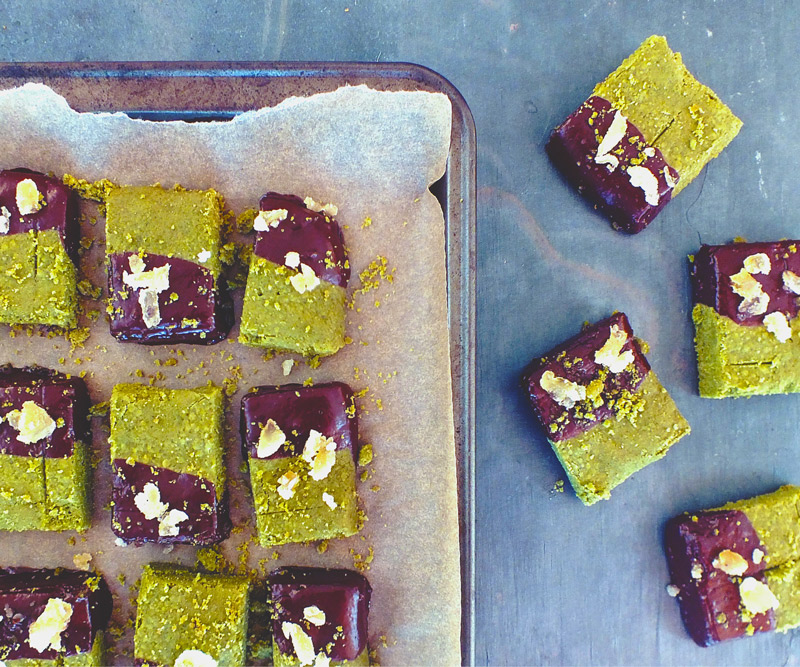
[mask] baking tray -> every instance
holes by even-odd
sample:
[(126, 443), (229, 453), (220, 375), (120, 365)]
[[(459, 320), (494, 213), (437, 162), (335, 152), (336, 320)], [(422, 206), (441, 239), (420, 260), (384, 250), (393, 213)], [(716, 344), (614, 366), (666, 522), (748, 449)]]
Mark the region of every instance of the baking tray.
[(66, 98), (76, 111), (124, 112), (131, 116), (151, 120), (175, 120), (196, 121), (227, 120), (244, 111), (275, 105), (286, 98), (332, 91), (341, 86), (365, 84), (377, 90), (416, 90), (443, 93), (450, 99), (453, 109), (451, 139), (446, 174), (432, 188), (444, 211), (447, 261), (447, 291), (459, 501), (459, 521), (462, 583), (462, 663), (474, 665), (475, 596), (474, 592), (475, 480), (474, 458), (475, 438), (475, 241), (476, 219), (476, 134), (471, 112), (458, 90), (442, 76), (422, 66), (407, 63), (233, 62), (51, 63), (0, 64), (0, 90), (32, 82), (44, 83)]

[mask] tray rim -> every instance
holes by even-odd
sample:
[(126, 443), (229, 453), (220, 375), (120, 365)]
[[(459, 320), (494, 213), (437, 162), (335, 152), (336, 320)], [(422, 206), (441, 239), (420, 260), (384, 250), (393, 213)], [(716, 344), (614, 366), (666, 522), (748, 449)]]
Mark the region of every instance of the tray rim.
[[(0, 63), (0, 89), (32, 81), (50, 84), (60, 80), (70, 81), (92, 79), (105, 81), (109, 86), (123, 87), (126, 81), (138, 82), (157, 79), (191, 79), (216, 78), (291, 82), (316, 83), (343, 85), (392, 83), (404, 90), (422, 89), (445, 94), (451, 102), (453, 113), (447, 171), (443, 179), (432, 188), (442, 204), (445, 219), (448, 319), (450, 335), (451, 367), (457, 472), (461, 569), (461, 652), (463, 665), (475, 665), (475, 402), (476, 380), (476, 292), (477, 156), (475, 123), (467, 102), (455, 86), (442, 75), (425, 66), (406, 62), (302, 61), (163, 61), (113, 62), (46, 62)], [(93, 108), (73, 107), (79, 110), (163, 114), (162, 118), (204, 120), (201, 109), (128, 108), (104, 108), (99, 101)], [(245, 107), (219, 110), (232, 115), (249, 110)]]

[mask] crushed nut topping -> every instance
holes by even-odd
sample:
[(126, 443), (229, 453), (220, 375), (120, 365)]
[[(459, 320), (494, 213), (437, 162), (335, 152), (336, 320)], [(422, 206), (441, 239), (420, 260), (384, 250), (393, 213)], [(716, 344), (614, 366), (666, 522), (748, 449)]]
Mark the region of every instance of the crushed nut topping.
[(149, 482), (144, 485), (143, 490), (135, 495), (134, 500), (135, 505), (147, 520), (157, 519), (159, 523), (159, 536), (177, 536), (179, 532), (178, 524), (189, 519), (188, 514), (180, 510), (169, 509), (168, 504), (161, 501), (160, 490), (156, 484)]
[(306, 665), (310, 665), (314, 662), (316, 655), (311, 637), (298, 624), (289, 622), (283, 622), (281, 628), (284, 635), (287, 639), (291, 639), (295, 655), (302, 666)]
[(303, 615), (304, 619), (315, 626), (319, 627), (325, 624), (326, 620), (326, 615), (320, 608), (315, 605), (304, 608)]
[(310, 464), (311, 468), (309, 474), (313, 480), (319, 481), (326, 478), (332, 469), (336, 459), (336, 443), (333, 438), (326, 437), (318, 431), (311, 429), (302, 454), (303, 460)]
[(764, 253), (756, 253), (745, 258), (743, 264), (745, 270), (751, 274), (761, 274), (768, 275), (771, 269), (771, 263), (768, 255)]
[(775, 336), (779, 342), (783, 343), (791, 338), (791, 328), (785, 315), (778, 310), (767, 315), (763, 318), (763, 322), (767, 330)]
[(619, 111), (615, 111), (612, 121), (605, 135), (598, 146), (597, 153), (594, 159), (597, 164), (609, 164), (611, 172), (618, 166), (619, 162), (618, 158), (610, 153), (619, 143), (624, 138), (627, 128), (627, 119)]
[(320, 281), (312, 268), (305, 263), (301, 263), (300, 266), (301, 271), (291, 276), (290, 281), (295, 290), (301, 294), (312, 291), (320, 284)]
[(738, 553), (732, 550), (727, 549), (720, 552), (716, 558), (712, 562), (713, 567), (720, 570), (729, 575), (734, 576), (742, 576), (748, 569), (748, 561)]
[(553, 372), (548, 370), (543, 373), (539, 382), (540, 386), (560, 405), (568, 409), (573, 407), (576, 403), (586, 398), (586, 387), (562, 377), (556, 376)]
[(335, 217), (338, 213), (338, 207), (333, 204), (320, 204), (310, 197), (305, 197), (304, 202), (305, 206), (310, 210), (323, 213), (329, 217)]
[(294, 251), (286, 252), (284, 263), (287, 267), (291, 268), (296, 269), (300, 266), (300, 256), (298, 252)]
[(679, 174), (671, 168), (665, 165), (664, 172), (664, 176), (667, 186), (672, 189), (676, 186), (679, 180)]
[(619, 373), (630, 365), (634, 360), (634, 355), (632, 350), (621, 351), (628, 339), (627, 332), (615, 324), (610, 327), (610, 333), (609, 337), (600, 349), (595, 352), (594, 358), (595, 362), (607, 368), (613, 373)]
[(161, 318), (158, 300), (158, 295), (169, 288), (169, 275), (170, 263), (145, 272), (145, 263), (139, 255), (133, 254), (128, 257), (131, 273), (123, 271), (123, 283), (138, 291), (138, 299), (142, 312), (142, 317), (146, 328), (152, 328), (161, 323)]
[(0, 209), (0, 234), (7, 234), (10, 228), (11, 214), (8, 208), (3, 205)]
[(288, 376), (290, 374), (294, 364), (294, 359), (287, 359), (282, 362), (281, 367), (282, 365), (282, 371), (284, 376)]
[(326, 492), (323, 492), (322, 497), (323, 502), (332, 510), (336, 509), (338, 505), (332, 495)]
[(754, 564), (758, 565), (762, 562), (765, 555), (764, 551), (758, 548), (755, 548), (752, 553), (751, 557)]
[(795, 294), (800, 295), (800, 276), (789, 270), (785, 270), (782, 274), (783, 285), (785, 289)]
[(41, 653), (49, 649), (62, 651), (62, 634), (67, 628), (73, 612), (73, 606), (60, 598), (50, 598), (41, 614), (30, 624), (28, 642), (35, 650)]
[(779, 607), (779, 601), (766, 584), (752, 577), (747, 577), (739, 584), (739, 591), (742, 604), (746, 610), (753, 614), (760, 614)]
[(746, 269), (742, 269), (736, 274), (730, 277), (732, 289), (735, 293), (743, 298), (743, 300), (738, 307), (738, 311), (743, 314), (750, 316), (759, 315), (765, 313), (769, 303), (769, 295), (764, 293), (761, 285)]
[(257, 456), (260, 458), (266, 458), (276, 453), (286, 441), (286, 436), (274, 420), (269, 419), (261, 430), (257, 446)]
[(212, 254), (209, 250), (204, 249), (198, 253), (197, 258), (200, 263), (205, 263), (210, 259)]
[(17, 184), (15, 196), (18, 210), (21, 216), (33, 214), (40, 210), (44, 204), (43, 198), (35, 182), (31, 179), (24, 179)]
[(186, 649), (175, 659), (174, 667), (218, 667), (218, 662), (210, 655), (200, 650), (194, 649)]
[(674, 584), (670, 584), (666, 586), (666, 591), (669, 596), (674, 598), (678, 596), (680, 592), (680, 588)]
[(690, 574), (693, 579), (698, 580), (702, 578), (703, 574), (703, 566), (698, 563), (694, 563), (690, 571)]
[(275, 210), (263, 211), (259, 211), (254, 220), (253, 229), (256, 231), (268, 232), (271, 227), (273, 228), (278, 227), (281, 221), (285, 220), (288, 216), (288, 209), (273, 209)]
[(57, 425), (44, 408), (31, 401), (25, 401), (21, 410), (10, 411), (5, 418), (9, 425), (18, 432), (16, 439), (25, 444), (33, 444), (52, 435)]
[(299, 482), (299, 477), (296, 472), (289, 470), (277, 480), (278, 482), (277, 492), (284, 500), (288, 500), (294, 496), (295, 488)]
[(631, 185), (640, 188), (644, 193), (646, 203), (652, 206), (658, 205), (660, 197), (658, 180), (655, 174), (647, 168), (640, 165), (633, 165), (626, 168)]

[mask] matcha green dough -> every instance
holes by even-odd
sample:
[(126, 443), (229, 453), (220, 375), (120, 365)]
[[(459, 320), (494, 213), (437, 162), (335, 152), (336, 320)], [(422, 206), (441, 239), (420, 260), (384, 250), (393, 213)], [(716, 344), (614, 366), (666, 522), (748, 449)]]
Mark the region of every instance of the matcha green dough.
[(88, 530), (91, 522), (91, 495), (90, 452), (88, 446), (81, 442), (75, 442), (72, 456), (61, 458), (44, 458), (44, 469), (47, 507), (46, 522), (47, 530)]
[(244, 344), (285, 352), (299, 353), (305, 356), (327, 356), (335, 353), (344, 345), (346, 292), (344, 288), (322, 281), (315, 289), (300, 294), (289, 281), (294, 271), (257, 256), (252, 255), (244, 299), (239, 340)]
[(800, 560), (796, 560), (768, 570), (765, 573), (767, 586), (780, 601), (779, 607), (774, 611), (775, 617), (775, 629), (779, 632), (785, 632), (800, 626)]
[(110, 403), (110, 458), (134, 461), (156, 467), (194, 475), (211, 481), (215, 486), (218, 499), (224, 493), (226, 473), (223, 457), (224, 448), (223, 431), (223, 390), (216, 386), (205, 386), (196, 388), (171, 390), (136, 384), (122, 384), (114, 386)]
[(781, 342), (762, 325), (748, 326), (739, 325), (729, 318), (719, 314), (712, 308), (703, 304), (698, 304), (693, 307), (692, 316), (695, 327), (695, 344), (697, 353), (700, 395), (707, 398), (718, 398), (767, 394), (800, 392), (800, 317), (796, 317), (789, 322), (792, 333), (791, 340)]
[(680, 54), (671, 51), (664, 36), (651, 36), (612, 73), (594, 89), (593, 94), (608, 101), (636, 126), (647, 142), (660, 150), (668, 164), (679, 172), (680, 179), (673, 191), (673, 197), (694, 179), (711, 159), (715, 158), (739, 132), (742, 123), (718, 97), (712, 90), (697, 81), (684, 65)]
[(77, 293), (75, 268), (66, 252), (58, 232), (54, 229), (40, 232), (32, 231), (23, 233), (0, 236), (0, 322), (11, 324), (39, 324), (73, 329), (77, 323)]
[[(222, 211), (223, 204), (221, 196), (213, 190), (202, 191), (186, 190), (177, 187), (169, 190), (156, 186), (125, 186), (112, 188), (106, 197), (106, 254), (134, 252), (139, 253), (144, 252), (178, 258), (197, 263), (201, 254), (210, 256), (203, 264), (217, 279), (221, 269), (219, 254), (221, 243)], [(152, 224), (155, 219), (162, 224)]]
[(43, 458), (4, 454), (0, 454), (0, 530), (17, 531), (42, 529), (45, 525), (46, 509)]
[(245, 665), (250, 583), (246, 577), (199, 573), (175, 566), (163, 564), (152, 564), (144, 567), (137, 606), (134, 659), (152, 665), (173, 665), (184, 650), (198, 650), (207, 654), (221, 666)]
[(551, 441), (552, 447), (562, 464), (577, 495), (585, 505), (591, 505), (600, 500), (609, 498), (611, 490), (636, 472), (665, 455), (671, 446), (690, 432), (690, 427), (680, 413), (669, 395), (659, 382), (654, 372), (650, 371), (630, 399), (629, 408), (584, 433), (561, 441)]
[[(264, 459), (250, 458), (249, 465), (255, 505), (259, 540), (262, 546), (266, 546), (350, 536), (358, 532), (358, 502), (355, 487), (355, 465), (349, 450), (337, 450), (336, 461), (331, 471), (324, 479), (317, 481), (309, 476), (309, 465), (299, 456)], [(289, 470), (301, 477), (291, 498), (285, 499), (278, 494), (279, 480)], [(331, 494), (336, 505), (333, 509), (324, 502), (323, 493)]]
[(800, 486), (785, 486), (772, 493), (762, 495), (752, 498), (729, 503), (718, 509), (723, 510), (737, 510), (745, 512), (765, 548), (766, 554), (764, 559), (770, 568), (800, 559)]

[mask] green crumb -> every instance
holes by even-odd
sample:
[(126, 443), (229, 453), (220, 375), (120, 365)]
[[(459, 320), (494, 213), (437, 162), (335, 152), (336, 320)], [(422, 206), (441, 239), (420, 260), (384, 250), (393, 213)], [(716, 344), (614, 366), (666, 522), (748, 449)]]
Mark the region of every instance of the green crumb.
[(108, 401), (103, 401), (92, 405), (89, 410), (89, 414), (90, 418), (101, 417), (108, 415), (110, 402)]
[(239, 232), (243, 234), (250, 233), (253, 229), (255, 219), (259, 212), (257, 209), (247, 209), (236, 217), (236, 227)]
[(93, 300), (97, 300), (101, 297), (103, 292), (102, 288), (91, 283), (87, 278), (77, 283), (77, 287), (78, 293), (82, 296)]
[(90, 331), (88, 327), (80, 327), (78, 328), (72, 329), (66, 332), (65, 335), (66, 340), (70, 343), (71, 351), (80, 348), (84, 348), (84, 344), (90, 335)]
[(117, 579), (123, 587), (126, 583), (126, 577), (124, 573), (120, 573), (117, 575)]
[(554, 485), (552, 489), (552, 493), (563, 493), (564, 491), (565, 485), (564, 480), (557, 480)]
[(209, 572), (216, 573), (225, 573), (231, 571), (231, 566), (219, 550), (219, 547), (204, 547), (199, 549), (196, 555), (195, 566)]
[(321, 364), (321, 359), (319, 355), (314, 356), (306, 359), (305, 362), (308, 367), (312, 369), (317, 369)]
[(329, 540), (322, 540), (317, 544), (316, 548), (317, 552), (321, 554), (326, 552), (328, 550), (329, 544)]
[(373, 446), (370, 442), (361, 446), (358, 459), (358, 466), (363, 467), (369, 465), (373, 460)]
[(103, 203), (108, 195), (116, 186), (114, 183), (107, 179), (101, 179), (93, 182), (77, 178), (69, 174), (65, 174), (62, 179), (63, 183), (70, 188), (78, 193), (82, 198), (97, 201)]

